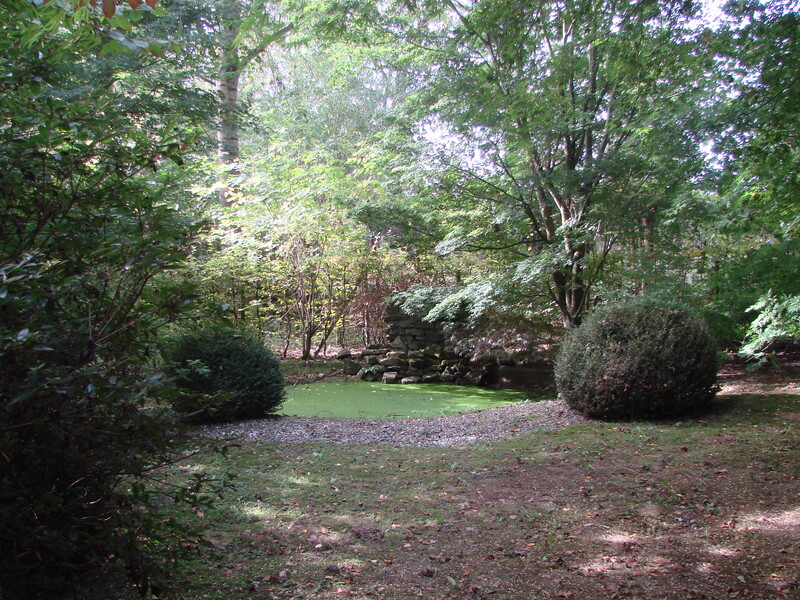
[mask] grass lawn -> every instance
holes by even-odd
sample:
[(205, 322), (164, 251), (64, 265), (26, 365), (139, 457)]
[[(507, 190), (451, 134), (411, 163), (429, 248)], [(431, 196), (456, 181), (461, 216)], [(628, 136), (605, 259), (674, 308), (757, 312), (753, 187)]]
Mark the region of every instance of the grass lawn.
[[(635, 599), (796, 599), (800, 595), (800, 389), (783, 371), (760, 376), (728, 372), (714, 410), (700, 419), (655, 423), (596, 423), (461, 448), (396, 448), (389, 445), (241, 444), (225, 460), (217, 456), (201, 458), (183, 469), (237, 473), (234, 488), (211, 510), (191, 517), (204, 528), (206, 541), (196, 558), (171, 575), (172, 591), (161, 596), (164, 600), (307, 599), (505, 599), (573, 598), (582, 600)], [(135, 598), (133, 591), (113, 582), (83, 596), (89, 600)]]

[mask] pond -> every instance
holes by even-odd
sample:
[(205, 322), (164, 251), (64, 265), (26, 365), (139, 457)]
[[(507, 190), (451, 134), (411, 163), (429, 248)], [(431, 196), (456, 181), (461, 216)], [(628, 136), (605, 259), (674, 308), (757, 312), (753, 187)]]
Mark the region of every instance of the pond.
[(442, 384), (388, 384), (360, 382), (324, 382), (298, 385), (287, 387), (287, 399), (277, 413), (293, 416), (339, 417), (346, 418), (385, 418), (426, 417), (480, 410), (540, 399), (527, 392), (509, 389), (492, 389)]

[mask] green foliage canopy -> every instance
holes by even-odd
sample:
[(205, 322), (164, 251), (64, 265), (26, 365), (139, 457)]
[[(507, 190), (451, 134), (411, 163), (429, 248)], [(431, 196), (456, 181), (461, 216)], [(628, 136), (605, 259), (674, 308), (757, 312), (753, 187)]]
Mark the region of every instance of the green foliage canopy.
[(427, 78), (408, 105), (410, 123), (416, 123), (417, 136), (428, 140), (433, 150), (427, 157), (440, 167), (435, 171), (419, 169), (429, 180), (419, 206), (437, 226), (429, 231), (441, 237), (437, 250), (442, 254), (464, 251), (496, 256), (505, 269), (499, 275), (528, 290), (530, 302), (548, 298), (566, 325), (579, 322), (603, 273), (610, 252), (636, 238), (651, 245), (660, 215), (700, 171), (697, 130), (704, 96), (703, 82), (711, 65), (701, 36), (691, 28), (692, 9), (684, 3), (639, 2), (623, 3), (477, 2), (467, 5), (449, 2), (439, 9), (430, 6), (408, 18), (402, 35), (411, 45), (430, 49), (417, 64)]
[(795, 1), (730, 3), (726, 7), (728, 16), (715, 41), (725, 95), (716, 118), (716, 149), (721, 168), (717, 179), (719, 199), (714, 206), (716, 220), (706, 242), (714, 254), (717, 267), (709, 280), (712, 292), (710, 304), (713, 310), (729, 318), (733, 335), (739, 339), (747, 332), (746, 357), (764, 357), (761, 353), (771, 342), (796, 329), (796, 320), (792, 308), (800, 294), (797, 275), (800, 263), (800, 142), (797, 137), (800, 126), (800, 81), (798, 77), (800, 46), (800, 5)]
[(147, 406), (161, 378), (145, 366), (157, 329), (180, 314), (190, 291), (181, 285), (180, 267), (200, 224), (179, 210), (185, 198), (176, 164), (197, 116), (162, 111), (169, 102), (154, 77), (153, 87), (142, 87), (149, 55), (123, 57), (102, 52), (115, 34), (104, 18), (86, 7), (73, 11), (54, 3), (42, 6), (20, 0), (0, 6), (0, 66), (3, 73), (0, 101), (0, 464), (0, 593), (5, 599), (63, 595), (86, 570), (107, 564), (112, 556), (123, 562), (135, 584), (146, 591), (158, 569), (178, 557), (188, 531), (176, 520), (161, 513), (165, 498), (197, 506), (203, 478), (175, 487), (164, 485), (163, 474), (183, 453), (178, 429), (166, 413)]

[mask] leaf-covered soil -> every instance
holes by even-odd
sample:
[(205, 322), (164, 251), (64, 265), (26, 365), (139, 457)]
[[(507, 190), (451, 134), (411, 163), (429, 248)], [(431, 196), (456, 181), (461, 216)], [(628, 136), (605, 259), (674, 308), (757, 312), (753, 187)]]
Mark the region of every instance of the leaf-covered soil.
[[(723, 389), (713, 410), (699, 418), (673, 423), (592, 423), (462, 448), (405, 448), (308, 443), (293, 445), (245, 443), (233, 450), (227, 461), (212, 457), (186, 469), (231, 470), (238, 474), (236, 485), (215, 509), (194, 517), (205, 528), (207, 544), (195, 560), (171, 576), (172, 591), (161, 596), (166, 599), (453, 599), (536, 599), (540, 598), (611, 599), (798, 599), (800, 595), (800, 362), (752, 374), (731, 365), (720, 375)], [(116, 598), (128, 597), (128, 591), (117, 587)]]

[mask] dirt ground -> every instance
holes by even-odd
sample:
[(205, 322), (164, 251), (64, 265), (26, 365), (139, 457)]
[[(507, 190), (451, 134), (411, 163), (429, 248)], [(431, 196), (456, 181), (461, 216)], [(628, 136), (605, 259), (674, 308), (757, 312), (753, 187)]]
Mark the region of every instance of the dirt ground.
[[(307, 547), (322, 560), (307, 559), (324, 567), (328, 585), (315, 586), (313, 595), (302, 577), (284, 591), (273, 588), (265, 597), (279, 598), (476, 599), (504, 598), (646, 599), (800, 598), (800, 490), (797, 435), (800, 418), (800, 360), (751, 374), (738, 366), (729, 366), (719, 376), (723, 388), (717, 408), (698, 424), (611, 424), (578, 434), (567, 431), (514, 451), (513, 462), (502, 451), (494, 467), (473, 471), (452, 470), (407, 504), (394, 506), (395, 514), (379, 509), (379, 525), (359, 525), (343, 514), (338, 529), (332, 520), (303, 516), (301, 526), (324, 542)], [(417, 481), (405, 481), (399, 468), (396, 485), (421, 489)], [(287, 561), (287, 580), (296, 564), (309, 558), (301, 555)], [(774, 401), (784, 403), (778, 412), (771, 412)], [(391, 486), (382, 501), (391, 505)], [(374, 557), (352, 561), (352, 556)], [(741, 415), (753, 415), (744, 424)]]
[[(238, 471), (237, 487), (215, 509), (197, 517), (209, 541), (196, 560), (173, 574), (170, 591), (161, 600), (297, 600), (301, 599), (412, 600), (645, 599), (649, 600), (800, 599), (800, 361), (799, 357), (754, 373), (732, 364), (720, 373), (721, 392), (710, 413), (680, 422), (638, 423), (595, 423), (460, 448), (396, 448), (389, 445), (283, 444), (242, 444), (233, 451), (227, 463)], [(209, 458), (195, 468), (217, 468)]]

